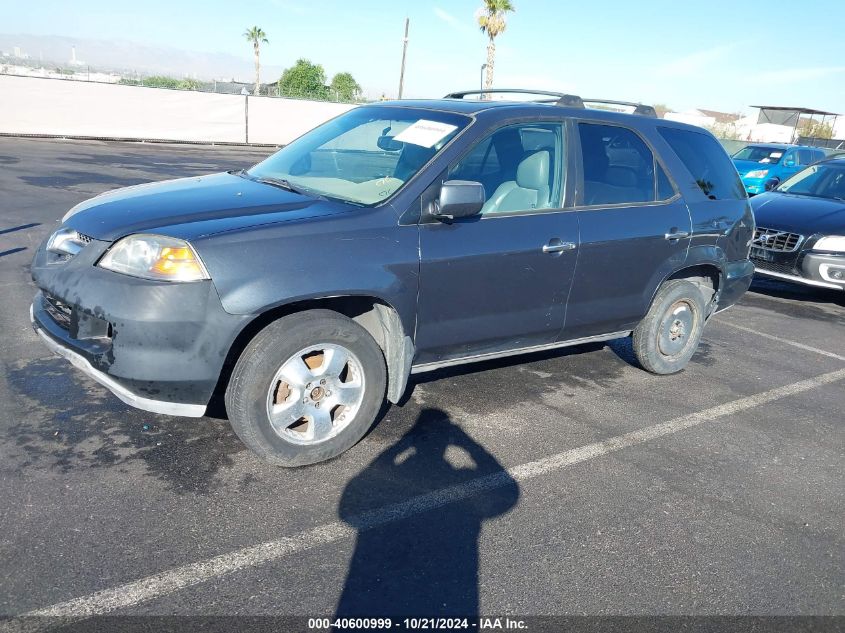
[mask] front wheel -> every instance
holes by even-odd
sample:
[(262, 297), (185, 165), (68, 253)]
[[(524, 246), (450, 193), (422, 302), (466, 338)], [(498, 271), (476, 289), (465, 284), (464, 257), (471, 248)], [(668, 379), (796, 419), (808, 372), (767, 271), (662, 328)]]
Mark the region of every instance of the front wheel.
[(226, 391), (226, 408), (234, 431), (245, 444), (265, 460), (281, 466), (301, 466), (327, 460), (340, 454), (355, 444), (368, 430), (377, 416), (384, 399), (386, 380), (385, 362), (380, 348), (367, 331), (352, 320), (329, 310), (312, 310), (284, 317), (266, 326), (249, 344), (239, 358)]
[(648, 313), (635, 329), (633, 335), (633, 350), (642, 367), (648, 371), (657, 374), (671, 374), (682, 370), (696, 351), (702, 334), (705, 318), (705, 300), (701, 291), (697, 285), (685, 280), (673, 280), (664, 284), (658, 292)]

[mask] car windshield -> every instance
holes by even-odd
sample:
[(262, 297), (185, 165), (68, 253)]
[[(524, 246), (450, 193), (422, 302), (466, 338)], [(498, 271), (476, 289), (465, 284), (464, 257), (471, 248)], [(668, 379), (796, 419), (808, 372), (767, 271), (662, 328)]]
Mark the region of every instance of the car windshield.
[(747, 146), (732, 156), (734, 159), (739, 160), (751, 161), (763, 164), (777, 164), (781, 159), (785, 152), (782, 148), (758, 146)]
[(458, 114), (393, 106), (363, 106), (354, 109), (310, 131), (246, 172), (246, 176), (279, 184), (292, 189), (367, 206), (375, 205), (391, 197), (470, 122), (470, 118)]
[(777, 187), (776, 191), (787, 193), (834, 199), (845, 200), (845, 164), (821, 163), (807, 168), (796, 174)]

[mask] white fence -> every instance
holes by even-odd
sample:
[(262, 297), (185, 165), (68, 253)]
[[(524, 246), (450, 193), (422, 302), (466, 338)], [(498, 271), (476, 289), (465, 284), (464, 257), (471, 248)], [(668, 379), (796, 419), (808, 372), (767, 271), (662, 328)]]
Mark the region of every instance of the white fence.
[(97, 83), (63, 81), (38, 78), (0, 75), (0, 133), (8, 134), (228, 143), (286, 144), (306, 131), (355, 106), (348, 104), (264, 97), (253, 97)]

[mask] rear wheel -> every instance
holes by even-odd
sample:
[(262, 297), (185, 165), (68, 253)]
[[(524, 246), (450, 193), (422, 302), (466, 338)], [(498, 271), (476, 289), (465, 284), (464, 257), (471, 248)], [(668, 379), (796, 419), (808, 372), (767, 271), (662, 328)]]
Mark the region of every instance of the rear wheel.
[(237, 362), (226, 392), (226, 405), (232, 427), (243, 442), (265, 460), (284, 466), (306, 465), (335, 457), (355, 444), (367, 431), (375, 419), (383, 402), (386, 382), (385, 364), (381, 350), (366, 330), (348, 318), (327, 310), (313, 310), (281, 318), (264, 328), (248, 345)]
[(705, 318), (705, 299), (698, 285), (683, 279), (666, 282), (659, 290), (647, 315), (638, 325), (633, 334), (633, 347), (635, 355), (643, 368), (650, 372), (658, 374), (671, 374), (682, 370), (697, 350), (703, 329)]

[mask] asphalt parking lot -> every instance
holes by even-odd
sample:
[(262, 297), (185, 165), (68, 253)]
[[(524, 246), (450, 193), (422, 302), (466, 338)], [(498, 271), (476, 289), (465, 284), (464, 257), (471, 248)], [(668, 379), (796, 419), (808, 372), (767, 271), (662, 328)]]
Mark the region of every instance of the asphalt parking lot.
[(0, 525), (0, 615), (37, 612), (61, 615), (121, 614), (376, 615), (386, 610), (417, 614), (616, 615), (646, 614), (751, 615), (845, 615), (845, 293), (760, 281), (741, 302), (709, 323), (700, 350), (687, 370), (675, 376), (655, 377), (636, 368), (627, 339), (418, 376), (403, 406), (392, 406), (363, 442), (333, 462), (300, 469), (280, 470), (262, 463), (242, 446), (223, 419), (173, 419), (132, 409), (44, 349), (29, 326), (28, 306), (34, 291), (27, 269), (34, 250), (70, 206), (101, 191), (137, 183), (248, 166), (268, 153), (267, 149), (0, 138)]

